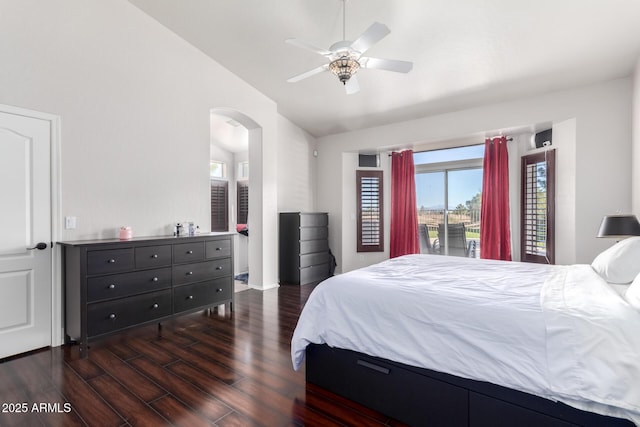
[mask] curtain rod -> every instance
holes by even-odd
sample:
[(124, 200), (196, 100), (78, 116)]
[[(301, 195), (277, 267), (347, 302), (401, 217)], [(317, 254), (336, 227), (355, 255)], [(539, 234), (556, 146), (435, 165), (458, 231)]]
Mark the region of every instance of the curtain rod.
[[(513, 137), (507, 137), (506, 140), (507, 142), (513, 141)], [(489, 137), (489, 139), (493, 140), (494, 138), (498, 138), (502, 136), (503, 135), (497, 135), (499, 136)], [(395, 151), (392, 151), (392, 152), (388, 154), (388, 157), (391, 157)], [(449, 148), (443, 148), (445, 149), (460, 148), (458, 147), (451, 147)], [(397, 152), (400, 153), (402, 153), (402, 151)], [(442, 149), (437, 149), (440, 150), (444, 150)], [(426, 150), (429, 151), (431, 150)], [(437, 150), (432, 150), (435, 151)]]

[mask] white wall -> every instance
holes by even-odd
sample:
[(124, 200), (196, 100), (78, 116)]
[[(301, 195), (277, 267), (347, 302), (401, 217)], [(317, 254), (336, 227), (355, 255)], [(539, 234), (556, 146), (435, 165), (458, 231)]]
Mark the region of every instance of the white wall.
[(251, 117), (265, 129), (263, 144), (275, 147), (276, 104), (125, 1), (63, 0), (54, 2), (1, 0), (3, 12), (0, 16), (0, 37), (11, 42), (0, 44), (0, 55), (6, 59), (0, 71), (0, 102), (57, 114), (62, 117), (62, 214), (78, 216), (78, 229), (63, 231), (65, 240), (114, 236), (118, 225), (129, 224), (137, 236), (162, 234), (168, 225), (182, 218), (191, 218), (199, 224), (208, 225), (208, 206), (209, 112), (212, 107), (223, 106), (239, 110)]
[(0, 70), (0, 103), (59, 115), (62, 119), (61, 152), (61, 216), (77, 216), (77, 230), (62, 230), (61, 240), (114, 237), (119, 226), (131, 225), (136, 236), (166, 234), (175, 221), (187, 218), (194, 220), (205, 232), (209, 223), (208, 169), (209, 147), (209, 116), (212, 108), (223, 108), (241, 113), (259, 126), (251, 128), (258, 146), (253, 169), (262, 173), (255, 198), (263, 208), (253, 230), (259, 241), (253, 259), (260, 261), (262, 273), (254, 275), (256, 287), (276, 286), (277, 218), (277, 110), (274, 102), (124, 0), (59, 0), (51, 3), (34, 0), (0, 0), (0, 54), (5, 59)]
[(557, 262), (568, 263), (590, 263), (595, 255), (613, 242), (594, 238), (602, 216), (617, 210), (627, 211), (631, 210), (631, 79), (625, 78), (590, 86), (515, 101), (496, 104), (358, 131), (318, 138), (318, 167), (324, 179), (318, 182), (318, 209), (330, 212), (330, 243), (344, 272), (352, 266), (375, 262), (368, 254), (357, 254), (345, 245), (337, 246), (338, 242), (356, 238), (355, 230), (343, 215), (349, 201), (342, 197), (342, 186), (349, 183), (342, 161), (343, 153), (400, 148), (426, 147), (441, 148), (443, 141), (467, 138), (472, 135), (526, 128), (537, 123), (551, 123), (555, 125), (568, 121), (559, 131), (561, 136), (557, 144), (560, 182), (563, 192), (561, 203), (566, 210), (557, 221), (563, 228), (558, 235), (575, 237), (567, 241), (559, 241), (556, 248)]
[(633, 203), (632, 212), (640, 216), (640, 56), (635, 67), (633, 78), (632, 103), (632, 166), (632, 199)]
[[(358, 153), (346, 152), (341, 155), (341, 169), (342, 180), (340, 186), (334, 189), (336, 198), (341, 197), (342, 212), (340, 224), (332, 220), (333, 216), (330, 212), (329, 228), (330, 232), (330, 247), (333, 252), (351, 254), (352, 256), (337, 258), (337, 270), (345, 272), (388, 259), (390, 251), (390, 228), (391, 206), (390, 202), (391, 198), (391, 162), (389, 156), (385, 153), (380, 154), (380, 165), (376, 168), (359, 168), (359, 160)], [(357, 169), (376, 170), (382, 170), (383, 176), (383, 196), (384, 252), (377, 252), (357, 253), (357, 188), (356, 173)], [(334, 244), (334, 237), (336, 242), (340, 242), (340, 246)]]
[(278, 115), (278, 212), (314, 211), (316, 204), (315, 198), (317, 173), (315, 152), (315, 138), (295, 125), (284, 116)]

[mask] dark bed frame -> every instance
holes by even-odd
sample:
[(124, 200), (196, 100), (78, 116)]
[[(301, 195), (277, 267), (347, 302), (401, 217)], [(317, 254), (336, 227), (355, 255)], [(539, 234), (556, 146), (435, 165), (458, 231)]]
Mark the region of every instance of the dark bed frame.
[(307, 381), (380, 412), (397, 420), (413, 426), (474, 427), (539, 427), (543, 426), (564, 427), (578, 426), (593, 427), (633, 427), (634, 423), (628, 420), (609, 417), (573, 408), (568, 405), (490, 383), (466, 379), (426, 369), (413, 367), (347, 350), (332, 348), (326, 345), (310, 344), (306, 351), (306, 377)]

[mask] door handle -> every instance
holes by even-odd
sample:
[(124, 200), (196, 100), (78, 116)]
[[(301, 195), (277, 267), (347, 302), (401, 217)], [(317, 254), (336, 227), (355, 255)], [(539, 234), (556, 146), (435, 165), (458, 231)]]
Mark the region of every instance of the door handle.
[(43, 250), (47, 248), (47, 244), (43, 242), (40, 242), (36, 244), (36, 246), (29, 248), (26, 249), (28, 250), (35, 250), (33, 249)]

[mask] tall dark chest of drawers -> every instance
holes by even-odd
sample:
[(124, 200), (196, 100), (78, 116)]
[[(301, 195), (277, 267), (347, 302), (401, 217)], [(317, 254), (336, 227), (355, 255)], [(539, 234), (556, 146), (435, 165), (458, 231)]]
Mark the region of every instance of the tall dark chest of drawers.
[(281, 283), (298, 284), (305, 284), (320, 281), (329, 277), (330, 262), (328, 240), (328, 213), (321, 213), (286, 212), (280, 213), (279, 234), (279, 278)]
[(227, 303), (233, 308), (233, 234), (212, 233), (187, 237), (165, 237), (143, 238), (121, 241), (116, 239), (68, 242), (61, 242), (63, 250), (65, 294), (65, 333), (68, 341), (78, 341), (84, 356), (90, 340), (146, 323), (157, 322), (179, 315)]

